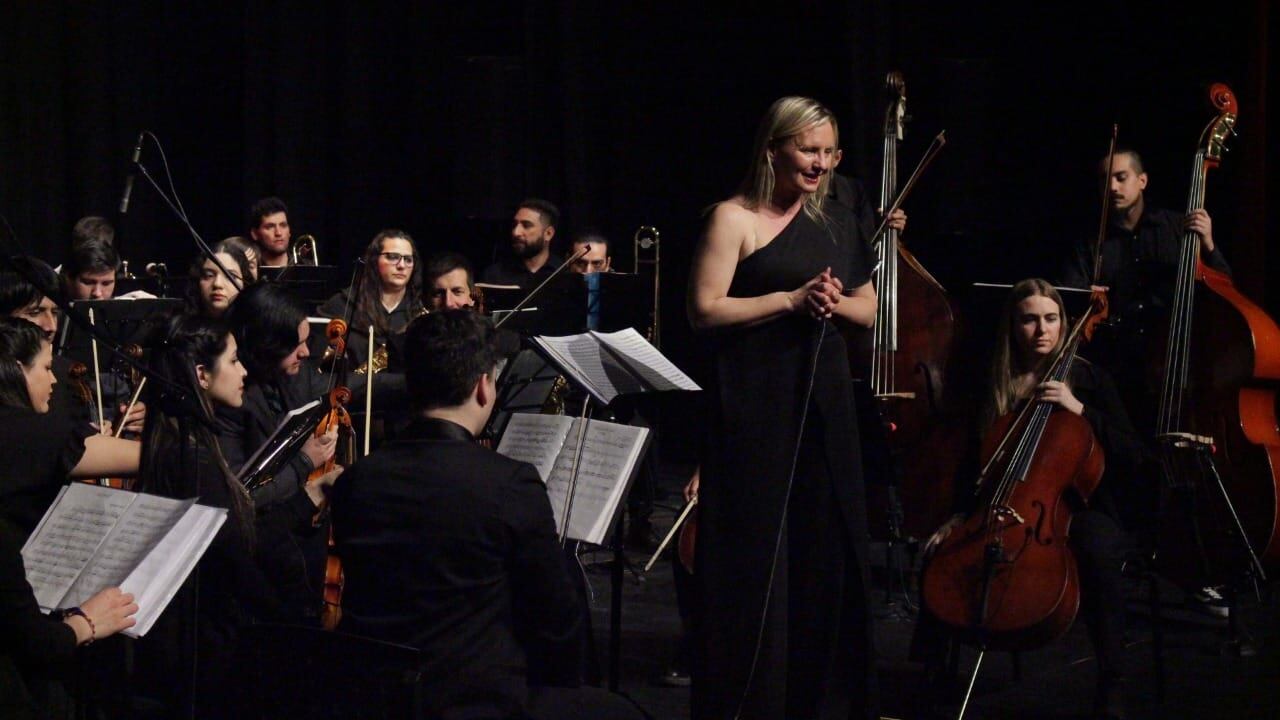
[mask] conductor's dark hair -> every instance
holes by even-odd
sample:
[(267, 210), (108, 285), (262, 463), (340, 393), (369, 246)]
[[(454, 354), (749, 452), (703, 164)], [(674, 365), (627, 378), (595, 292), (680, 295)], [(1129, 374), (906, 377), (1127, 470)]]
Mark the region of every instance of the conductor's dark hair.
[[(202, 366), (209, 372), (229, 370), (217, 367), (218, 358), (227, 350), (229, 329), (220, 322), (192, 314), (178, 314), (166, 319), (151, 340), (150, 369), (187, 393), (187, 400), (178, 397), (168, 388), (154, 384), (148, 386), (146, 422), (142, 434), (142, 452), (139, 473), (139, 490), (174, 498), (188, 497), (196, 491), (194, 473), (199, 471), (198, 457), (211, 460), (219, 478), (200, 478), (210, 482), (222, 482), (230, 499), (231, 520), (239, 525), (243, 536), (252, 539), (254, 518), (252, 502), (244, 487), (230, 470), (214, 433), (214, 409), (207, 393), (199, 384), (197, 367)], [(183, 453), (193, 461), (183, 474)]]
[(553, 204), (546, 200), (538, 198), (527, 198), (518, 204), (517, 209), (530, 209), (536, 211), (540, 216), (544, 225), (554, 228), (558, 226), (560, 215), (559, 209)]
[(27, 320), (18, 318), (2, 317), (0, 321), (0, 406), (32, 409), (24, 368), (32, 364), (46, 342), (43, 331), (39, 327)]
[(114, 272), (118, 271), (120, 264), (119, 256), (113, 244), (100, 238), (85, 240), (74, 246), (69, 257), (63, 265), (63, 275), (68, 281), (72, 281), (85, 273), (95, 273)]
[(284, 373), (279, 367), (280, 362), (299, 345), (298, 327), (307, 317), (305, 307), (301, 301), (285, 289), (272, 283), (261, 282), (249, 285), (237, 296), (228, 313), (228, 323), (237, 341), (239, 357), (252, 382), (267, 382), (280, 379)]
[(77, 221), (72, 230), (72, 247), (74, 248), (87, 241), (96, 241), (106, 243), (114, 246), (115, 234), (114, 228), (106, 218), (99, 216), (86, 216)]
[[(49, 266), (40, 259), (28, 256), (14, 258), (14, 262), (23, 263), (30, 270), (31, 280), (21, 274), (8, 269), (0, 271), (0, 315), (8, 316), (37, 304), (48, 295), (58, 292), (57, 275)], [(32, 279), (38, 281), (39, 285), (33, 284)]]
[(265, 217), (277, 213), (288, 213), (288, 209), (285, 203), (279, 198), (274, 196), (258, 199), (251, 207), (247, 216), (247, 227), (250, 229), (257, 228)]
[(436, 279), (459, 268), (463, 269), (466, 273), (468, 287), (474, 287), (474, 273), (470, 263), (464, 255), (451, 251), (441, 251), (432, 254), (425, 261), (423, 271), (423, 285), (433, 285)]
[(468, 399), (476, 383), (484, 373), (493, 373), (502, 356), (497, 332), (487, 320), (466, 308), (436, 312), (419, 317), (410, 323), (405, 334), (406, 382), (411, 405), (417, 411), (461, 405)]

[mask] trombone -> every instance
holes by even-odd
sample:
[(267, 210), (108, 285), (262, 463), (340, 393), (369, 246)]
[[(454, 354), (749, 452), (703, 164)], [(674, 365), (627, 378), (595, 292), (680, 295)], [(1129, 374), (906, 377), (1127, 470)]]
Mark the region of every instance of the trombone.
[(653, 279), (653, 301), (649, 340), (654, 347), (660, 347), (660, 233), (654, 226), (640, 226), (633, 235), (634, 263), (633, 273), (639, 274), (641, 265), (647, 265), (652, 267)]
[(312, 235), (306, 234), (298, 237), (292, 245), (290, 251), (292, 264), (297, 265), (302, 265), (317, 266), (320, 264), (318, 256), (317, 239)]

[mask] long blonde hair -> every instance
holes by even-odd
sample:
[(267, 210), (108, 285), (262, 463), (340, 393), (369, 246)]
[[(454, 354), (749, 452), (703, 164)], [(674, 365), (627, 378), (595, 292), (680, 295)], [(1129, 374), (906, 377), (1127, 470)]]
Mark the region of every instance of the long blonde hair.
[[(773, 195), (776, 179), (769, 152), (814, 126), (826, 122), (831, 124), (837, 147), (839, 146), (839, 133), (835, 115), (818, 101), (802, 96), (788, 96), (777, 99), (762, 117), (755, 136), (749, 168), (739, 188), (748, 208), (756, 209), (770, 202)], [(813, 220), (824, 220), (823, 206), (829, 190), (832, 173), (826, 173), (821, 178), (818, 189), (805, 199), (804, 210)]]
[(1024, 366), (1022, 350), (1017, 346), (1018, 305), (1027, 298), (1041, 296), (1048, 298), (1057, 304), (1061, 327), (1053, 353), (1060, 349), (1065, 340), (1068, 321), (1063, 300), (1054, 286), (1047, 281), (1039, 278), (1029, 278), (1016, 283), (1007, 297), (997, 331), (997, 340), (991, 366), (990, 394), (983, 415), (984, 427), (989, 427), (994, 420), (1011, 411), (1020, 399), (1014, 383), (1015, 376), (1037, 368)]

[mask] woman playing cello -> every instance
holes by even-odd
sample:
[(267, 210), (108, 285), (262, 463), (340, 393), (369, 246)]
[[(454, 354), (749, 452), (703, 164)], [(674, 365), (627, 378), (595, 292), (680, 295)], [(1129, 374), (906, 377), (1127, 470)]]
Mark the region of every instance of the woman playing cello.
[[(1083, 417), (1104, 449), (1106, 467), (1102, 484), (1090, 496), (1088, 510), (1079, 505), (1070, 518), (1069, 538), (1080, 572), (1080, 602), (1099, 663), (1095, 713), (1102, 718), (1123, 717), (1124, 655), (1124, 604), (1120, 580), (1125, 542), (1113, 496), (1115, 485), (1131, 477), (1145, 452), (1127, 416), (1109, 374), (1077, 357), (1065, 381), (1042, 381), (1048, 364), (1064, 344), (1065, 307), (1057, 290), (1043, 279), (1026, 279), (1015, 285), (1008, 297), (1000, 321), (982, 423), (984, 430), (1029, 399), (1055, 404), (1060, 409)], [(935, 533), (926, 545), (925, 552), (930, 554), (967, 516), (959, 513)], [(957, 498), (972, 499), (974, 493), (960, 491)], [(916, 640), (926, 640), (927, 631)]]

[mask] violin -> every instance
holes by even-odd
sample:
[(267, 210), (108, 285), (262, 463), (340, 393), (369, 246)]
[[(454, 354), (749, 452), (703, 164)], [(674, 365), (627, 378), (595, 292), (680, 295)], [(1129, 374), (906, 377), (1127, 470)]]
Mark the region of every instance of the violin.
[[(1087, 420), (1049, 402), (1032, 399), (998, 419), (983, 440), (978, 509), (946, 537), (924, 567), (921, 582), (921, 600), (930, 613), (962, 640), (986, 649), (1025, 650), (1037, 648), (1066, 634), (1080, 607), (1080, 583), (1076, 560), (1067, 542), (1072, 513), (1068, 492), (1086, 502), (1098, 485), (1105, 466), (1104, 453)], [(1106, 296), (1095, 291), (1092, 304), (1075, 326), (1040, 382), (1066, 380), (1080, 344), (1106, 316)]]
[[(350, 389), (342, 385), (334, 385), (328, 394), (329, 410), (319, 422), (314, 433), (317, 437), (325, 435), (335, 428), (338, 432), (338, 446), (333, 457), (313, 470), (309, 475), (308, 482), (313, 482), (331, 471), (338, 465), (349, 465), (354, 459), (354, 436), (351, 417), (346, 407), (353, 397)], [(329, 531), (321, 614), (322, 626), (327, 630), (335, 629), (341, 618), (341, 604), (344, 582), (344, 577), (341, 560), (335, 545), (332, 526)], [(326, 340), (335, 357), (345, 357), (347, 324), (342, 318), (333, 318), (326, 327)], [(315, 521), (318, 525), (328, 506), (320, 508)]]
[[(1280, 559), (1280, 435), (1277, 429), (1275, 381), (1280, 380), (1280, 330), (1275, 321), (1237, 289), (1229, 276), (1205, 265), (1201, 258), (1199, 237), (1189, 230), (1183, 237), (1167, 339), (1160, 357), (1148, 364), (1160, 388), (1156, 438), (1164, 481), (1156, 563), (1163, 573), (1186, 588), (1227, 583), (1250, 571), (1259, 579)], [(1238, 115), (1237, 99), (1226, 84), (1212, 85), (1208, 96), (1218, 113), (1204, 129), (1194, 160), (1187, 212), (1203, 208), (1208, 171), (1217, 167)]]

